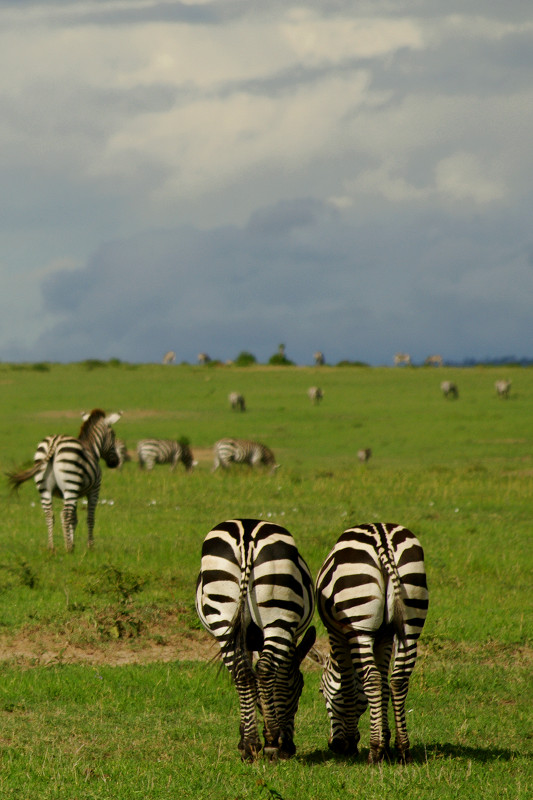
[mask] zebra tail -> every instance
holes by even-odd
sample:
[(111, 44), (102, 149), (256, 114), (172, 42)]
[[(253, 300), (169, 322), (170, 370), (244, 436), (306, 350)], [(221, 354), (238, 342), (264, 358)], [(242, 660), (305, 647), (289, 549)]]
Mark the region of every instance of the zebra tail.
[(234, 617), (231, 624), (230, 635), (228, 641), (234, 653), (232, 676), (235, 680), (235, 676), (238, 666), (253, 674), (253, 667), (246, 643), (246, 612), (249, 582), (252, 558), (252, 548), (250, 547), (248, 553), (242, 552), (241, 573), (241, 579), (238, 604)]
[(28, 480), (36, 475), (42, 467), (43, 463), (43, 459), (39, 461), (35, 462), (33, 466), (27, 469), (18, 472), (14, 471), (6, 473), (7, 479), (10, 486), (13, 490), (18, 490), (21, 485)]
[(401, 579), (393, 555), (390, 548), (385, 549), (380, 541), (377, 548), (382, 568), (387, 575), (393, 587), (393, 605), (391, 619), (392, 624), (399, 641), (404, 645), (406, 641), (405, 620), (405, 608), (403, 600)]

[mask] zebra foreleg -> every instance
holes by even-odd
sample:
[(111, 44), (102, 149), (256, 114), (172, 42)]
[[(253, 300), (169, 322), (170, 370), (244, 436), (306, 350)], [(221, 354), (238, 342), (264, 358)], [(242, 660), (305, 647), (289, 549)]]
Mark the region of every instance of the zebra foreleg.
[[(259, 700), (264, 722), (264, 727), (263, 731), (265, 743), (264, 754), (274, 761), (280, 754), (279, 750), (280, 740), (280, 730), (274, 700), (274, 690), (277, 666), (272, 653), (264, 650), (256, 666)], [(288, 745), (288, 751), (294, 750), (286, 753), (286, 758), (294, 754), (295, 750), (292, 740)]]
[(221, 654), (224, 662), (232, 675), (239, 699), (240, 709), (240, 739), (238, 745), (242, 761), (254, 761), (259, 755), (262, 749), (262, 745), (258, 732), (256, 711), (258, 703), (258, 696), (256, 678), (246, 655), (233, 652), (232, 648), (225, 649), (221, 644)]
[(331, 651), (327, 658), (320, 685), (320, 690), (324, 697), (330, 721), (330, 736), (328, 742), (329, 749), (335, 754), (345, 756), (356, 756), (358, 752), (358, 745), (360, 738), (358, 723), (360, 717), (367, 707), (367, 701), (361, 689), (361, 685), (355, 672), (350, 653), (343, 637), (341, 641), (332, 640)]

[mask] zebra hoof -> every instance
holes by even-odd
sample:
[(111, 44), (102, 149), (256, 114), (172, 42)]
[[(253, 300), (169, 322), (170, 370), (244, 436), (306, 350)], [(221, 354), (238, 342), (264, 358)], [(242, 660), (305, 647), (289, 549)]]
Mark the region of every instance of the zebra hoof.
[(328, 744), (330, 750), (337, 755), (346, 756), (355, 756), (359, 753), (355, 739), (345, 739), (335, 738), (330, 740)]
[(280, 756), (283, 757), (280, 752), (279, 748), (271, 746), (265, 746), (263, 751), (266, 758), (270, 761), (277, 761)]

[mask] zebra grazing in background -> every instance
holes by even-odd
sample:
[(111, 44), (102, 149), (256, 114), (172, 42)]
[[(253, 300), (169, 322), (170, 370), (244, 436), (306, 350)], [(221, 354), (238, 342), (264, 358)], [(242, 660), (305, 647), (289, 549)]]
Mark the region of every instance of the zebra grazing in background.
[(74, 545), (74, 535), (77, 524), (77, 503), (80, 497), (87, 496), (88, 547), (92, 547), (95, 511), (101, 483), (100, 457), (111, 468), (117, 467), (119, 463), (114, 430), (110, 427), (121, 418), (121, 412), (107, 415), (101, 409), (95, 409), (82, 417), (84, 421), (77, 438), (66, 435), (49, 436), (39, 443), (35, 454), (33, 467), (18, 473), (10, 473), (7, 478), (14, 489), (33, 477), (39, 492), (48, 530), (48, 549), (54, 550), (53, 535), (54, 518), (52, 498), (58, 496), (64, 499), (61, 519), (66, 550), (72, 552)]
[(405, 353), (396, 353), (394, 357), (394, 366), (401, 366), (399, 365), (411, 366), (411, 358), (409, 354)]
[(310, 400), (317, 406), (323, 398), (323, 390), (319, 387), (313, 386), (308, 389), (307, 393)]
[(169, 351), (163, 356), (162, 363), (162, 364), (166, 365), (175, 363), (176, 357), (176, 355), (174, 351)]
[(142, 469), (152, 470), (155, 464), (170, 464), (171, 471), (175, 469), (178, 463), (182, 463), (187, 471), (192, 471), (196, 463), (193, 458), (192, 452), (187, 441), (183, 439), (179, 441), (174, 440), (149, 438), (140, 440), (137, 445), (137, 454), (139, 466)]
[(496, 392), (499, 397), (504, 399), (508, 399), (511, 387), (511, 381), (509, 380), (502, 379), (495, 382), (495, 388)]
[(222, 659), (232, 676), (240, 701), (240, 740), (238, 746), (243, 760), (252, 760), (258, 756), (262, 748), (257, 725), (256, 708), (260, 708), (264, 723), (265, 756), (272, 758), (289, 758), (296, 752), (294, 741), (294, 721), (303, 685), (300, 665), (315, 641), (316, 633), (314, 626), (308, 629), (298, 645), (298, 639), (305, 631), (313, 615), (314, 607), (313, 583), (307, 565), (299, 553), (293, 538), (287, 530), (274, 523), (250, 519), (237, 519), (223, 522), (208, 533), (202, 546), (201, 567), (196, 586), (196, 609), (202, 624), (218, 641)]
[(315, 366), (323, 366), (325, 363), (325, 359), (324, 354), (320, 351), (316, 351), (313, 355), (314, 362)]
[(280, 465), (276, 463), (274, 454), (267, 446), (261, 443), (248, 440), (228, 438), (224, 438), (216, 442), (214, 446), (214, 461), (213, 472), (219, 467), (226, 468), (232, 463), (247, 464), (251, 467), (262, 466), (270, 466), (273, 473)]
[(243, 395), (237, 392), (231, 392), (228, 397), (229, 402), (231, 406), (232, 410), (238, 410), (242, 412), (246, 411), (245, 400)]
[[(338, 754), (356, 755), (359, 738), (358, 721), (367, 704), (370, 708), (370, 744), (369, 763), (376, 763), (389, 754), (390, 732), (388, 721), (388, 701), (391, 694), (396, 728), (396, 746), (399, 760), (406, 763), (412, 760), (406, 724), (405, 705), (410, 676), (415, 665), (418, 639), (422, 630), (428, 609), (428, 594), (422, 546), (412, 532), (400, 525), (376, 523), (353, 527), (343, 533), (323, 564), (316, 581), (317, 608), (329, 635), (330, 649), (321, 681), (321, 690), (324, 696), (331, 726), (329, 748)], [(389, 670), (393, 649), (394, 657), (389, 686)]]
[(118, 469), (121, 469), (124, 463), (131, 462), (131, 456), (128, 451), (126, 443), (122, 439), (116, 438), (115, 442), (115, 446), (118, 457), (119, 458)]
[(358, 450), (357, 455), (358, 460), (362, 463), (364, 463), (368, 462), (372, 454), (372, 452), (371, 448), (366, 448)]
[(201, 365), (205, 365), (211, 361), (210, 356), (206, 353), (199, 353), (197, 357), (198, 359), (198, 363)]
[(443, 359), (441, 355), (431, 355), (426, 358), (424, 362), (425, 366), (430, 366), (439, 367), (443, 366)]
[(443, 381), (440, 385), (441, 390), (445, 398), (452, 398), (457, 399), (459, 395), (457, 386), (454, 382), (450, 381)]

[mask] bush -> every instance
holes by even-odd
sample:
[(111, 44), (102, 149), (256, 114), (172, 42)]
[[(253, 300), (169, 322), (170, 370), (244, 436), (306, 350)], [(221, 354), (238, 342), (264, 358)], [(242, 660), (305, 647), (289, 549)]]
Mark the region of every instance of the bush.
[(252, 365), (257, 363), (256, 357), (252, 353), (245, 351), (241, 351), (235, 360), (235, 365), (241, 367)]

